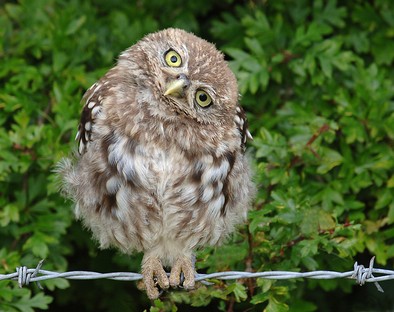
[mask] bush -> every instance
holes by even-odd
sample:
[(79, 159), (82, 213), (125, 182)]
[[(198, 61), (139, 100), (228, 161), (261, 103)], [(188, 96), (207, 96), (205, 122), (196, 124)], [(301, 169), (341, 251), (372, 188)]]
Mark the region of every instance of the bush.
[[(378, 265), (394, 267), (394, 239), (394, 73), (392, 69), (394, 58), (394, 6), (390, 0), (380, 0), (372, 3), (361, 1), (269, 1), (240, 3), (230, 0), (218, 4), (207, 0), (195, 2), (164, 1), (128, 3), (121, 1), (22, 0), (7, 3), (0, 8), (0, 194), (0, 267), (2, 273), (12, 272), (19, 264), (33, 267), (44, 257), (46, 270), (138, 271), (141, 255), (130, 258), (113, 251), (99, 251), (87, 232), (73, 219), (72, 204), (60, 197), (53, 168), (57, 161), (75, 148), (74, 138), (81, 108), (80, 100), (84, 91), (112, 66), (118, 54), (145, 34), (169, 26), (182, 27), (216, 43), (226, 54), (238, 78), (243, 105), (246, 109), (254, 139), (249, 148), (255, 163), (255, 177), (259, 192), (247, 224), (225, 246), (201, 250), (196, 267), (200, 273), (228, 270), (286, 270), (297, 271), (324, 270), (349, 271), (356, 258), (366, 263), (370, 256), (375, 254)], [(203, 286), (192, 292), (172, 292), (150, 305), (144, 294), (139, 292), (134, 284), (100, 280), (71, 282), (58, 279), (43, 282), (45, 292), (33, 287), (18, 289), (14, 281), (0, 281), (0, 311), (32, 311), (36, 309), (68, 310), (82, 307), (86, 311), (150, 310), (157, 311), (209, 306), (220, 310), (321, 311), (359, 309), (393, 309), (393, 298), (355, 288), (353, 281), (335, 280), (296, 280), (271, 281), (262, 279), (231, 282), (214, 281), (214, 286)], [(377, 301), (371, 303), (364, 297), (373, 296)]]

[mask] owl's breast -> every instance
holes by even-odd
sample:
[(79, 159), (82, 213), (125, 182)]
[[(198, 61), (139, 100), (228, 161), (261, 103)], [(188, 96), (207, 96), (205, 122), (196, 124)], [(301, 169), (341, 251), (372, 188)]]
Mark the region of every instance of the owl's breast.
[(107, 161), (111, 167), (116, 168), (116, 172), (126, 181), (140, 191), (148, 192), (157, 196), (163, 197), (165, 193), (171, 190), (171, 186), (174, 180), (178, 179), (187, 175), (190, 168), (188, 161), (183, 157), (182, 153), (171, 147), (163, 147), (157, 144), (144, 142), (140, 142), (131, 138), (123, 137), (116, 137), (108, 147)]
[[(171, 248), (191, 248), (219, 242), (231, 229), (235, 219), (234, 209), (237, 201), (243, 202), (247, 191), (242, 191), (237, 199), (234, 187), (234, 176), (233, 169), (238, 168), (242, 160), (232, 151), (219, 156), (205, 152), (197, 153), (183, 149), (177, 145), (140, 140), (114, 132), (109, 132), (104, 136), (95, 140), (81, 159), (76, 170), (71, 170), (70, 182), (74, 184), (75, 196), (77, 203), (77, 212), (100, 240), (102, 246), (116, 245), (126, 252), (134, 250), (146, 250), (160, 244), (166, 254)], [(165, 242), (178, 242), (169, 245)]]
[[(160, 216), (161, 222), (169, 222), (166, 226), (179, 229), (185, 228), (191, 223), (195, 223), (194, 226), (202, 226), (198, 224), (204, 217), (213, 220), (223, 214), (225, 205), (228, 199), (227, 186), (227, 179), (234, 162), (233, 154), (229, 153), (224, 156), (219, 157), (209, 154), (191, 155), (174, 145), (156, 144), (152, 142), (141, 142), (125, 137), (112, 138), (112, 143), (108, 145), (108, 162), (122, 178), (130, 189), (130, 193), (135, 193), (139, 195), (131, 194), (128, 200), (130, 205), (129, 209), (134, 209), (134, 206), (141, 206), (141, 200), (148, 200), (155, 203), (154, 209)], [(115, 183), (119, 187), (117, 179), (113, 184), (110, 179), (106, 186), (108, 191), (113, 192)]]

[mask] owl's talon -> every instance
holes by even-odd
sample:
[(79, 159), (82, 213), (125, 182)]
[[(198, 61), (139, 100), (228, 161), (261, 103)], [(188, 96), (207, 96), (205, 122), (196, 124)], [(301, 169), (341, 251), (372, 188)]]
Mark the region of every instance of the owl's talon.
[(165, 289), (169, 288), (169, 281), (166, 273), (164, 270), (160, 260), (154, 257), (144, 259), (142, 266), (142, 270), (143, 280), (148, 298), (153, 300), (158, 298), (160, 294), (158, 286), (161, 289)]
[[(170, 285), (175, 288), (181, 285), (184, 289), (189, 290), (194, 289), (195, 283), (195, 276), (194, 278), (195, 271), (194, 266), (190, 258), (182, 257), (177, 259), (171, 270), (169, 281)], [(183, 275), (183, 279), (182, 280), (181, 275)]]

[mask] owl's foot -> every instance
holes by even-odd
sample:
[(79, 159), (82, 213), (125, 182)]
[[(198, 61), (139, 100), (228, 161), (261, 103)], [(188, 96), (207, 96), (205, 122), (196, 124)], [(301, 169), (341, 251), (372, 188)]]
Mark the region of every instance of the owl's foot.
[(161, 261), (155, 257), (149, 257), (143, 260), (142, 269), (143, 281), (145, 285), (146, 292), (149, 299), (157, 299), (160, 295), (157, 285), (162, 289), (166, 289), (169, 288), (169, 281), (166, 273), (163, 268)]
[[(169, 282), (172, 287), (177, 287), (181, 285), (187, 290), (194, 289), (195, 283), (195, 271), (194, 266), (190, 258), (185, 257), (181, 257), (176, 260), (174, 265), (172, 267), (170, 275)], [(184, 277), (183, 284), (181, 281), (181, 275), (183, 273)]]

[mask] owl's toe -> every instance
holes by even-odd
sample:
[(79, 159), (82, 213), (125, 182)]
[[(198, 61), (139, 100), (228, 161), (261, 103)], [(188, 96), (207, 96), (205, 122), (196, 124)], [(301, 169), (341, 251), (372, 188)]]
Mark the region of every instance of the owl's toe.
[(153, 299), (157, 299), (160, 295), (159, 289), (165, 289), (169, 288), (169, 281), (166, 273), (163, 268), (161, 261), (155, 257), (150, 257), (144, 260), (142, 266), (142, 270), (143, 280), (148, 298)]
[[(195, 283), (195, 271), (194, 266), (190, 258), (184, 257), (179, 257), (176, 261), (171, 270), (169, 282), (172, 287), (177, 287), (181, 285), (187, 290), (194, 289)], [(181, 276), (183, 273), (183, 283), (181, 280)]]

